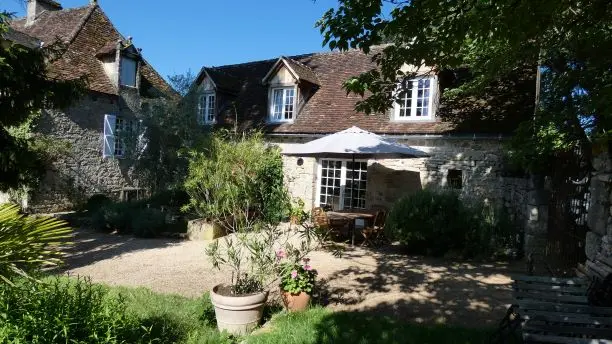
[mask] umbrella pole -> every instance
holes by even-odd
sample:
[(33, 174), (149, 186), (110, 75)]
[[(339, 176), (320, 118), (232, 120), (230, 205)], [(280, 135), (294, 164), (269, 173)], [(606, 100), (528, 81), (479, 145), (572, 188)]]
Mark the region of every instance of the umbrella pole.
[[(355, 178), (355, 154), (353, 154), (352, 157), (352, 177), (351, 188), (350, 203), (351, 209), (353, 209), (354, 199)], [(352, 232), (351, 245), (354, 246), (355, 236), (355, 229), (356, 225), (355, 220), (353, 220), (352, 227)]]

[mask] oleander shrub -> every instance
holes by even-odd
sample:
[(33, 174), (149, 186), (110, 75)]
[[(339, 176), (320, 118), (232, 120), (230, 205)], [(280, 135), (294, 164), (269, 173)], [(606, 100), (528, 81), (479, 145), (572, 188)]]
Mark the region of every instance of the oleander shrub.
[(131, 227), (132, 232), (135, 236), (145, 238), (151, 238), (155, 237), (165, 229), (166, 223), (166, 214), (159, 209), (151, 208), (146, 208), (142, 209), (135, 209), (132, 214)]
[(502, 208), (497, 208), (477, 199), (461, 199), (456, 191), (448, 189), (436, 189), (426, 188), (414, 194), (402, 198), (395, 203), (390, 211), (386, 222), (385, 231), (390, 238), (406, 245), (410, 252), (438, 256), (443, 255), (450, 251), (457, 252), (464, 257), (485, 256), (490, 256), (504, 252), (508, 253), (515, 249), (517, 229)]
[(277, 224), (290, 213), (290, 199), (285, 186), (280, 151), (277, 147), (266, 144), (261, 133), (245, 134), (234, 134), (227, 132), (217, 132), (211, 136), (206, 146), (189, 151), (189, 168), (184, 187), (190, 198), (189, 204), (182, 209), (195, 213), (201, 217), (214, 221), (223, 226), (229, 231), (234, 232), (238, 230), (252, 230), (255, 222), (262, 221), (268, 224)]

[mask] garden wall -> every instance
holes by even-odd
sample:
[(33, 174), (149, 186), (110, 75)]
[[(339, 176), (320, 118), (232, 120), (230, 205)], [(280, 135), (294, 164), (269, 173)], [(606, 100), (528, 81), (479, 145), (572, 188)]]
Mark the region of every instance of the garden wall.
[(588, 213), (587, 221), (589, 230), (586, 235), (586, 240), (585, 251), (589, 264), (594, 264), (600, 267), (603, 265), (596, 261), (612, 257), (612, 161), (610, 158), (610, 152), (606, 143), (605, 147), (596, 147), (593, 156), (593, 165), (594, 171), (592, 174), (590, 186), (591, 202)]

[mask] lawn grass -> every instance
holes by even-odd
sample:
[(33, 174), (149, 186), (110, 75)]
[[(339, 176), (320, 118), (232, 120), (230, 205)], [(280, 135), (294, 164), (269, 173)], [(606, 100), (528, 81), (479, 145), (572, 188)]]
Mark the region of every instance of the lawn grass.
[(476, 344), (485, 343), (490, 334), (490, 330), (457, 328), (446, 326), (428, 326), (405, 323), (385, 316), (358, 312), (335, 312), (322, 308), (313, 308), (303, 313), (280, 314), (273, 318), (270, 329), (247, 338), (247, 343), (252, 344), (284, 343), (291, 344), (349, 343), (354, 344), (379, 343), (432, 344), (443, 343), (466, 344)]
[(267, 311), (267, 315), (273, 313), (269, 325), (244, 338), (234, 338), (217, 330), (214, 318), (214, 310), (207, 293), (196, 299), (176, 295), (156, 293), (146, 288), (106, 287), (108, 291), (107, 298), (122, 298), (128, 311), (138, 318), (140, 325), (149, 329), (152, 338), (162, 338), (163, 342), (188, 344), (205, 343), (230, 343), (269, 344), (276, 343), (301, 344), (348, 343), (352, 344), (383, 343), (431, 344), (438, 343), (473, 344), (485, 343), (490, 333), (487, 329), (469, 329), (444, 326), (427, 326), (407, 323), (390, 317), (362, 312), (333, 312), (328, 309), (316, 307), (300, 313), (286, 313), (277, 308)]

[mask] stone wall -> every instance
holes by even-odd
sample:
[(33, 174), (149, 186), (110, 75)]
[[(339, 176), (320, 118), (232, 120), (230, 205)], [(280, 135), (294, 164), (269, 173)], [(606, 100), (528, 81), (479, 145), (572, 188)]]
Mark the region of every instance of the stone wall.
[(587, 220), (589, 230), (586, 236), (585, 252), (588, 260), (597, 264), (596, 260), (609, 258), (612, 254), (612, 161), (610, 157), (610, 152), (605, 143), (605, 147), (595, 147), (593, 163), (594, 172), (592, 174), (590, 187), (591, 199)]
[(51, 212), (68, 210), (88, 197), (96, 193), (104, 193), (117, 196), (126, 187), (136, 187), (138, 182), (132, 179), (132, 164), (128, 159), (106, 158), (102, 157), (104, 114), (115, 114), (130, 120), (136, 118), (133, 110), (137, 103), (132, 99), (128, 101), (120, 97), (91, 93), (65, 111), (44, 111), (37, 130), (42, 133), (50, 136), (65, 149), (67, 154), (62, 154), (47, 171), (38, 188), (32, 192), (29, 204), (31, 210), (37, 212)]
[[(461, 194), (466, 197), (478, 197), (490, 202), (506, 206), (518, 223), (526, 226), (528, 221), (527, 208), (528, 186), (528, 179), (504, 177), (504, 170), (502, 158), (503, 141), (496, 139), (485, 139), (429, 138), (427, 139), (413, 139), (399, 141), (430, 154), (429, 158), (403, 159), (368, 159), (368, 168), (366, 206), (381, 205), (389, 207), (402, 196), (411, 194), (427, 186), (447, 186), (449, 170), (460, 170), (462, 175)], [(317, 162), (315, 158), (302, 158), (302, 165), (298, 165), (298, 157), (290, 157), (284, 156), (285, 177), (292, 197), (299, 197), (305, 201), (306, 209), (311, 209), (316, 203), (315, 199), (317, 192)], [(283, 147), (302, 142), (305, 140), (276, 139), (276, 143)]]

